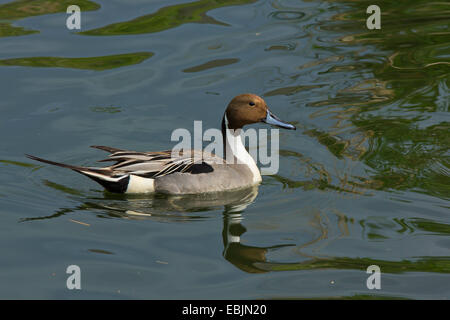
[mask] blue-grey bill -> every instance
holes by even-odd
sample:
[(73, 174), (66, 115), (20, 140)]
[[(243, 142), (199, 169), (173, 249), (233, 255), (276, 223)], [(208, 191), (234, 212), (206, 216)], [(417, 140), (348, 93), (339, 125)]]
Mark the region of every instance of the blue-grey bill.
[(262, 121), (268, 124), (276, 126), (281, 128), (293, 130), (296, 130), (296, 127), (292, 125), (281, 120), (268, 110), (267, 111), (267, 115), (265, 119), (263, 120)]

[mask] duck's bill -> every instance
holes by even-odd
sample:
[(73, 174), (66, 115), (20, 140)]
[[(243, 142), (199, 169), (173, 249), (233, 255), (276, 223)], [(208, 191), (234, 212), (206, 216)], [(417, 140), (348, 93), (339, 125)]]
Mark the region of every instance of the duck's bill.
[(296, 130), (296, 127), (292, 125), (281, 120), (276, 116), (268, 110), (267, 109), (267, 114), (266, 118), (262, 120), (262, 122), (282, 128), (286, 129), (295, 130)]

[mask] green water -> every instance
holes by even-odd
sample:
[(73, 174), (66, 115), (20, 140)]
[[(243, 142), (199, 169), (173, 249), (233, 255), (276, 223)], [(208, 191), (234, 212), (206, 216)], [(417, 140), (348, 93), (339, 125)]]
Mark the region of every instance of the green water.
[[(131, 1), (121, 0), (87, 1), (0, 1), (0, 236), (0, 298), (63, 298), (232, 299), (275, 298), (379, 298), (448, 299), (450, 295), (450, 160), (449, 156), (450, 52), (450, 2), (377, 0), (382, 13), (381, 30), (366, 29), (366, 9), (373, 1), (188, 1)], [(169, 140), (174, 128), (193, 128), (193, 120), (203, 120), (203, 128), (218, 128), (225, 106), (234, 95), (250, 91), (263, 96), (273, 112), (297, 126), (297, 131), (280, 131), (280, 169), (277, 175), (265, 176), (259, 188), (223, 194), (184, 197), (115, 195), (103, 192), (101, 187), (77, 173), (27, 160), (24, 153), (78, 165), (93, 165), (106, 155), (88, 146), (101, 145), (144, 151), (169, 149), (175, 144)], [(67, 5), (78, 4), (82, 11), (81, 32), (66, 29)], [(81, 290), (66, 289), (66, 267), (75, 264), (81, 268)], [(368, 290), (366, 268), (377, 264), (381, 270), (381, 289)]]

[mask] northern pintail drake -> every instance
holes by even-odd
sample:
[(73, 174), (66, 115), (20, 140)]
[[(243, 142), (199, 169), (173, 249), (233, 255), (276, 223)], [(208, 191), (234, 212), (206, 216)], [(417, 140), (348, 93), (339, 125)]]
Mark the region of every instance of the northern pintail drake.
[(116, 163), (106, 167), (81, 167), (56, 162), (29, 155), (25, 155), (30, 159), (74, 170), (90, 178), (100, 184), (108, 191), (116, 193), (148, 193), (159, 192), (169, 194), (193, 194), (224, 191), (248, 187), (260, 183), (262, 179), (260, 172), (254, 160), (244, 147), (240, 134), (242, 128), (246, 125), (262, 122), (282, 128), (295, 130), (295, 126), (282, 121), (272, 114), (264, 100), (259, 96), (252, 94), (241, 94), (232, 99), (227, 108), (222, 119), (223, 154), (224, 158), (198, 150), (180, 151), (175, 157), (171, 150), (156, 152), (137, 152), (102, 146), (91, 146), (111, 153), (109, 157), (98, 162), (112, 161)]

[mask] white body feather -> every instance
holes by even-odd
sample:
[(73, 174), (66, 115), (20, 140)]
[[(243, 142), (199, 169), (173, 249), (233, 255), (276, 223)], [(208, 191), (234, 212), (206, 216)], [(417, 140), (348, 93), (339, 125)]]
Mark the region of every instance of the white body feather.
[(154, 184), (154, 179), (149, 178), (145, 178), (130, 174), (130, 177), (127, 189), (126, 189), (125, 193), (150, 193), (155, 191)]

